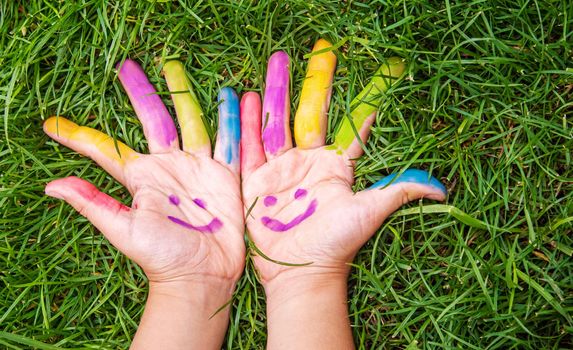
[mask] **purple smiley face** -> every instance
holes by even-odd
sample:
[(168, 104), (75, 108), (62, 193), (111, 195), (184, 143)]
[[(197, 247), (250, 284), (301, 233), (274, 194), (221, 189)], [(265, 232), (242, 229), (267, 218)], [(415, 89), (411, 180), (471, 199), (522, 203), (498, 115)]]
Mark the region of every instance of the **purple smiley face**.
[[(206, 225), (196, 226), (176, 217), (171, 216), (167, 216), (168, 219), (173, 222), (188, 229), (205, 233), (214, 233), (220, 229), (224, 225), (218, 218), (214, 218)], [(180, 200), (178, 196), (173, 194), (168, 197), (170, 204), (177, 206), (180, 204)], [(196, 198), (192, 200), (200, 209), (206, 210), (206, 204), (202, 199)]]
[[(307, 208), (304, 212), (297, 216), (287, 223), (284, 223), (276, 219), (271, 218), (267, 216), (262, 217), (261, 221), (263, 225), (273, 231), (278, 232), (283, 232), (288, 230), (296, 226), (301, 223), (309, 217), (315, 213), (318, 202), (314, 198), (310, 203)], [(308, 194), (307, 190), (303, 189), (297, 189), (294, 195), (294, 200), (300, 200), (305, 198)], [(274, 196), (268, 196), (264, 198), (264, 205), (267, 207), (274, 206), (277, 202), (277, 198)]]

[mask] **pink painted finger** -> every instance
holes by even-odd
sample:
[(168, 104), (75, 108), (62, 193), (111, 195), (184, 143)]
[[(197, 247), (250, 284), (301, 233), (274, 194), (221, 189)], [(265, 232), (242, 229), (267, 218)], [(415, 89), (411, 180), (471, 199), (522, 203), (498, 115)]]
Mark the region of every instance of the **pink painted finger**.
[(267, 159), (272, 159), (280, 155), (292, 147), (292, 139), (289, 125), (290, 115), (289, 82), (289, 56), (284, 52), (280, 51), (273, 54), (269, 59), (266, 78), (266, 85), (263, 103), (262, 118), (262, 139), (265, 152)]
[(142, 68), (134, 61), (128, 59), (122, 63), (118, 64), (119, 79), (127, 93), (138, 118), (142, 124), (144, 133), (149, 145), (150, 153), (165, 153), (179, 148), (177, 132), (173, 121), (167, 109), (153, 86), (149, 81)]
[(92, 184), (82, 179), (75, 177), (68, 177), (52, 181), (46, 185), (45, 191), (46, 195), (66, 201), (103, 233), (106, 238), (117, 248), (121, 251), (125, 252), (129, 245), (127, 241), (129, 234), (129, 230), (131, 218), (131, 209), (115, 200), (115, 199), (101, 192)]
[(240, 105), (241, 131), (241, 173), (243, 178), (245, 178), (260, 166), (266, 162), (265, 155), (261, 140), (261, 101), (259, 95), (255, 92), (249, 92), (243, 95)]

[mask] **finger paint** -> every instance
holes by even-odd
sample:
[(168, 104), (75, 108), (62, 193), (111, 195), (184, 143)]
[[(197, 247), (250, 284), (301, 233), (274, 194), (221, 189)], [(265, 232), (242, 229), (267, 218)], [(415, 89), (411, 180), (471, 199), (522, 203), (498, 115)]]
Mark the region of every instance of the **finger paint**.
[(298, 200), (299, 199), (303, 199), (307, 194), (307, 190), (303, 189), (297, 189), (294, 195), (294, 198)]
[(192, 200), (196, 205), (203, 209), (206, 209), (206, 203), (202, 200), (198, 198), (196, 198)]
[(447, 194), (447, 191), (445, 187), (439, 180), (432, 176), (426, 171), (417, 169), (408, 169), (401, 174), (398, 178), (396, 173), (387, 176), (381, 179), (368, 188), (373, 189), (383, 187), (390, 185), (401, 183), (415, 183), (419, 184), (433, 187), (438, 189), (445, 194)]
[(149, 148), (153, 152), (163, 151), (170, 148), (177, 143), (177, 131), (169, 113), (155, 89), (148, 79), (140, 65), (132, 60), (128, 59), (117, 66), (119, 79), (128, 95), (137, 116), (141, 122), (143, 127), (144, 133), (149, 144)]
[(180, 200), (178, 196), (174, 195), (171, 195), (168, 197), (171, 204), (178, 206), (180, 204)]
[(351, 103), (350, 108), (350, 117), (344, 119), (336, 135), (335, 142), (328, 149), (346, 150), (356, 138), (356, 134), (351, 123), (352, 122), (357, 132), (361, 130), (368, 117), (376, 113), (385, 95), (384, 94), (390, 86), (402, 76), (405, 70), (405, 64), (403, 59), (396, 57), (391, 57), (378, 70), (375, 75), (362, 91), (356, 97)]
[[(327, 122), (327, 115), (329, 107), (332, 87), (332, 83), (336, 65), (337, 58), (332, 51), (313, 55), (309, 61), (306, 76), (303, 85), (299, 105), (295, 115), (294, 126), (294, 134), (297, 147), (306, 149), (318, 147), (323, 145), (325, 141)], [(325, 39), (321, 39), (316, 42), (313, 49), (313, 53), (333, 46)]]
[[(45, 191), (46, 194), (52, 197), (68, 201), (68, 196), (76, 195), (81, 197), (86, 201), (91, 203), (98, 208), (105, 208), (111, 212), (130, 211), (131, 209), (125, 205), (119, 202), (110, 196), (98, 190), (98, 188), (91, 183), (87, 181), (74, 176), (55, 180), (51, 182), (46, 186)], [(65, 187), (64, 191), (58, 187)], [(68, 195), (64, 195), (65, 192)]]
[[(167, 216), (168, 219), (173, 222), (188, 229), (198, 231), (204, 233), (214, 233), (220, 229), (224, 224), (217, 218), (212, 219), (210, 223), (206, 225), (201, 225), (199, 226), (193, 225), (183, 220), (173, 216)], [(171, 193), (168, 197), (170, 203), (176, 206), (180, 206), (180, 198), (176, 195)], [(206, 209), (206, 205), (204, 201), (198, 198), (191, 200), (198, 206), (203, 209)]]
[(228, 164), (234, 165), (238, 169), (240, 165), (240, 155), (239, 149), (241, 133), (240, 128), (240, 113), (238, 96), (232, 88), (226, 87), (221, 90), (218, 97), (219, 105), (218, 109), (219, 115), (219, 130), (217, 136), (217, 140), (215, 152), (215, 157), (223, 161)]
[(266, 160), (261, 138), (261, 112), (261, 101), (259, 95), (255, 92), (248, 92), (242, 95), (240, 106), (241, 130), (240, 154), (241, 158), (241, 173), (246, 176), (263, 164)]
[(188, 229), (198, 231), (204, 233), (214, 233), (223, 227), (223, 223), (217, 218), (212, 219), (210, 223), (206, 225), (198, 226), (192, 225), (185, 221), (173, 216), (168, 216), (169, 220), (179, 225)]
[(264, 205), (267, 207), (275, 205), (277, 202), (277, 198), (274, 196), (266, 196), (264, 199)]
[(277, 155), (281, 150), (292, 147), (292, 141), (290, 137), (289, 121), (290, 115), (289, 86), (289, 56), (284, 52), (280, 51), (273, 54), (269, 59), (266, 78), (266, 86), (263, 100), (262, 121), (262, 139), (265, 151), (272, 155)]
[(263, 225), (273, 231), (278, 232), (283, 232), (289, 230), (294, 227), (298, 225), (314, 214), (314, 213), (319, 202), (315, 199), (311, 201), (305, 212), (297, 216), (293, 219), (287, 223), (282, 223), (281, 221), (265, 216), (260, 219)]
[(203, 112), (185, 72), (183, 65), (180, 61), (169, 61), (163, 66), (163, 71), (168, 88), (172, 92), (171, 96), (174, 104), (181, 131), (183, 147), (186, 151), (199, 152), (211, 155), (211, 145), (209, 137), (203, 121)]
[(65, 118), (61, 117), (50, 117), (44, 123), (44, 128), (46, 132), (61, 138), (83, 145), (82, 149), (86, 150), (90, 147), (97, 149), (101, 154), (122, 166), (127, 162), (138, 157), (139, 154), (123, 143), (114, 139), (108, 135), (94, 129), (88, 127), (80, 126)]

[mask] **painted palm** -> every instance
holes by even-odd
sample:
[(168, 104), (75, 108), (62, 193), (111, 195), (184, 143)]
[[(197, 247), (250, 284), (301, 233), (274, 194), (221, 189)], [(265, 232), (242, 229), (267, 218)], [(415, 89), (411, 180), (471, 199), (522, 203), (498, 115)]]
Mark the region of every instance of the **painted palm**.
[(119, 66), (119, 78), (127, 93), (143, 128), (149, 147), (150, 155), (136, 152), (121, 142), (116, 142), (109, 136), (93, 129), (79, 126), (63, 117), (52, 117), (45, 122), (44, 129), (48, 135), (64, 145), (93, 159), (129, 191), (134, 200), (130, 208), (100, 191), (87, 181), (74, 177), (63, 178), (50, 182), (46, 188), (46, 194), (65, 200), (85, 216), (119, 249), (142, 267), (151, 281), (173, 281), (180, 280), (203, 281), (211, 277), (235, 281), (243, 270), (245, 251), (243, 241), (244, 225), (239, 177), (239, 142), (240, 136), (239, 103), (236, 93), (230, 88), (223, 88), (219, 95), (219, 128), (214, 156), (211, 158), (211, 145), (201, 117), (202, 112), (187, 80), (182, 64), (176, 60), (166, 63), (163, 70), (173, 98), (184, 146), (180, 149), (177, 131), (170, 115), (140, 66), (129, 59)]
[(263, 105), (256, 93), (245, 94), (241, 102), (241, 114), (243, 135), (241, 140), (242, 154), (241, 159), (243, 196), (248, 230), (255, 245), (269, 258), (293, 264), (312, 263), (307, 266), (287, 266), (275, 263), (259, 256), (254, 260), (263, 282), (267, 282), (284, 273), (346, 274), (351, 261), (358, 250), (373, 234), (390, 214), (406, 202), (424, 197), (443, 201), (446, 194), (444, 186), (425, 171), (410, 169), (398, 176), (391, 175), (376, 183), (367, 190), (357, 193), (352, 192), (354, 160), (362, 154), (361, 142), (366, 142), (378, 108), (386, 90), (403, 75), (405, 64), (400, 58), (390, 58), (381, 66), (373, 79), (352, 102), (350, 116), (340, 125), (333, 144), (325, 145), (326, 128), (332, 83), (337, 57), (328, 49), (332, 46), (324, 40), (319, 40), (314, 47), (315, 54), (311, 57), (294, 121), (294, 138), (297, 146), (293, 148), (290, 129), (289, 72), (289, 58), (285, 52), (277, 52), (271, 56), (268, 65)]

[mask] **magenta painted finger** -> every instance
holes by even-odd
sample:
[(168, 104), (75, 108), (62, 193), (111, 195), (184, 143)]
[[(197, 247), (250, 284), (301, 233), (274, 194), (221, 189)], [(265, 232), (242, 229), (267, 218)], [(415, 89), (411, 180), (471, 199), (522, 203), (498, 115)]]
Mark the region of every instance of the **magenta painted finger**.
[(291, 133), (289, 128), (290, 112), (289, 87), (289, 56), (284, 52), (280, 51), (273, 54), (269, 59), (266, 78), (266, 85), (263, 104), (262, 117), (262, 139), (267, 159), (271, 159), (278, 156), (292, 147)]
[(266, 162), (265, 155), (261, 140), (261, 101), (259, 95), (254, 92), (247, 92), (241, 99), (240, 107), (241, 129), (241, 173), (244, 178), (260, 166)]
[(148, 79), (140, 65), (132, 60), (128, 59), (122, 63), (118, 64), (119, 79), (127, 93), (138, 118), (142, 124), (144, 133), (148, 142), (151, 153), (164, 153), (179, 148), (177, 133), (173, 120), (155, 89)]

